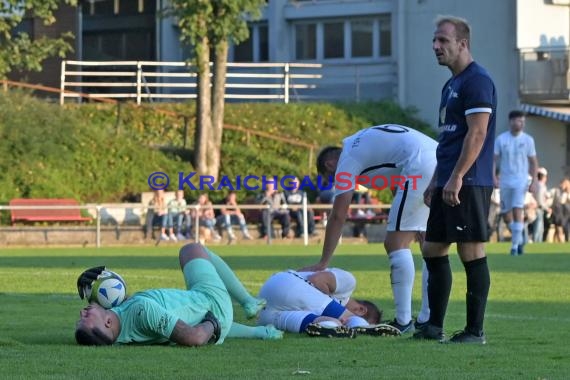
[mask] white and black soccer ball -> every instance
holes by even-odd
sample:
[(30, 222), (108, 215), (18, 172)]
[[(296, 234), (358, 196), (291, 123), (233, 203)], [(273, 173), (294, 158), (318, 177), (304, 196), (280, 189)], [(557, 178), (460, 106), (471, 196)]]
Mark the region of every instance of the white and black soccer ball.
[(127, 294), (126, 284), (120, 275), (114, 272), (106, 270), (101, 273), (98, 278), (93, 283), (91, 289), (86, 289), (86, 297), (89, 302), (95, 302), (104, 308), (107, 309), (120, 305), (125, 299)]

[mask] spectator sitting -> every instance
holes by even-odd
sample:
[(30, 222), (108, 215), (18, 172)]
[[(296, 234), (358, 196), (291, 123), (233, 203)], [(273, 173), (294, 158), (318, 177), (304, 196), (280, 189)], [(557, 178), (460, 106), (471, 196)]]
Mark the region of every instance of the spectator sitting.
[(175, 241), (177, 240), (172, 228), (169, 228), (169, 235), (166, 234), (166, 229), (168, 222), (168, 213), (164, 195), (164, 190), (155, 190), (153, 198), (149, 201), (146, 219), (146, 231), (145, 236), (149, 236), (152, 235), (153, 226), (157, 225), (161, 226), (161, 231), (160, 240), (171, 240)]
[[(368, 205), (372, 204), (371, 197), (369, 189), (361, 185), (357, 185), (353, 195), (352, 204), (364, 204)], [(353, 216), (360, 217), (371, 217), (375, 216), (375, 212), (370, 209), (365, 210), (361, 209), (356, 209)]]
[[(174, 224), (174, 220), (176, 220), (176, 237), (178, 240), (191, 239), (191, 224), (192, 222), (189, 210), (187, 208), (187, 203), (184, 197), (184, 190), (176, 190), (176, 198), (171, 200), (168, 204), (168, 225), (171, 229)], [(185, 235), (183, 234), (183, 230), (182, 225), (184, 220), (185, 222)]]
[(318, 189), (318, 194), (316, 198), (315, 203), (332, 204), (334, 200), (334, 182), (330, 184), (330, 180), (332, 180), (332, 177), (322, 177), (322, 185)]
[(260, 220), (261, 231), (260, 238), (267, 237), (270, 231), (272, 237), (273, 235), (272, 229), (270, 230), (272, 221), (276, 219), (280, 222), (282, 229), (282, 238), (287, 238), (289, 233), (290, 223), (290, 218), (287, 203), (284, 194), (277, 191), (277, 185), (275, 184), (268, 183), (265, 192), (261, 194), (258, 200), (258, 203), (266, 205), (270, 205), (270, 209), (263, 209), (261, 215), (261, 222)]
[(194, 209), (192, 213), (194, 220), (196, 217), (196, 211), (198, 214), (199, 222), (199, 226), (203, 226), (206, 227), (214, 241), (220, 241), (221, 237), (215, 228), (216, 224), (216, 219), (214, 210), (207, 194), (203, 193), (204, 194), (200, 194), (198, 200), (193, 204), (200, 206), (198, 210)]
[[(289, 207), (289, 213), (291, 218), (296, 221), (295, 237), (302, 237), (304, 229), (303, 207), (302, 209), (303, 196), (307, 196), (305, 192), (300, 190), (300, 183), (298, 178), (295, 178), (290, 184), (293, 189), (285, 192), (286, 201)], [(313, 236), (315, 232), (315, 226), (314, 213), (312, 209), (307, 209), (307, 228), (309, 236)]]
[(225, 203), (226, 207), (221, 209), (221, 214), (219, 217), (220, 223), (226, 230), (228, 234), (229, 244), (235, 240), (235, 236), (233, 230), (232, 225), (235, 224), (239, 225), (244, 239), (249, 240), (251, 239), (246, 222), (245, 217), (238, 206), (236, 198), (236, 193), (232, 191), (226, 196)]

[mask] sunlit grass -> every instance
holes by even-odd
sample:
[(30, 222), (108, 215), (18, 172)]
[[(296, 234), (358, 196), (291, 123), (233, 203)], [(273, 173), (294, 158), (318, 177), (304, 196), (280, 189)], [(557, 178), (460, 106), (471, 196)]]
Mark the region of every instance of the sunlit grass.
[[(178, 246), (158, 247), (27, 249), (3, 249), (0, 257), (0, 378), (67, 378), (71, 379), (130, 378), (262, 379), (291, 377), (297, 368), (310, 371), (309, 378), (320, 379), (366, 377), (371, 378), (488, 379), (565, 379), (570, 371), (570, 356), (568, 349), (570, 318), (570, 246), (549, 244), (529, 245), (525, 256), (509, 257), (507, 244), (491, 244), (487, 246), (492, 283), (486, 319), (487, 346), (450, 346), (405, 339), (359, 337), (354, 340), (315, 339), (297, 334), (287, 334), (283, 341), (228, 340), (221, 346), (194, 349), (170, 347), (112, 347), (95, 349), (76, 346), (73, 339), (73, 328), (83, 302), (77, 297), (75, 281), (79, 273), (87, 267), (104, 264), (122, 274), (127, 281), (130, 293), (148, 288), (184, 286), (177, 259)], [(255, 294), (268, 276), (277, 271), (304, 266), (316, 262), (320, 254), (320, 246), (222, 246), (212, 248), (226, 259), (249, 290)], [(378, 302), (385, 311), (387, 319), (394, 317), (389, 275), (389, 264), (382, 244), (346, 245), (340, 246), (331, 264), (354, 272), (358, 282), (356, 296)], [(451, 254), (454, 282), (445, 327), (447, 334), (465, 325), (465, 274), (462, 266), (453, 248)], [(418, 312), (420, 299), (420, 278), (418, 270), (414, 293), (414, 313)], [(242, 311), (236, 306), (236, 320), (246, 323)], [(422, 262), (416, 245), (414, 258), (419, 269)]]

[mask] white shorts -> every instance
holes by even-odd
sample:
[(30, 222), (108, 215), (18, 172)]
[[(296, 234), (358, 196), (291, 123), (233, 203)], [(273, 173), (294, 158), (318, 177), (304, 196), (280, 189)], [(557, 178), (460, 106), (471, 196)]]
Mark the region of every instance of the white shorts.
[(267, 308), (278, 310), (295, 310), (310, 311), (320, 315), (327, 306), (333, 299), (319, 290), (303, 279), (289, 272), (278, 272), (271, 276), (262, 286), (259, 293), (259, 297), (267, 300)]
[(500, 199), (501, 213), (509, 212), (514, 208), (524, 209), (524, 205), (525, 197), (527, 191), (527, 187), (525, 183), (525, 185), (517, 188), (510, 187), (500, 188)]
[(302, 323), (306, 317), (314, 313), (312, 313), (305, 311), (289, 311), (277, 310), (269, 308), (264, 308), (260, 313), (258, 319), (257, 324), (261, 326), (270, 324), (274, 325), (277, 329), (294, 333), (299, 333), (301, 328)]
[(421, 176), (415, 180), (409, 179), (405, 182), (404, 188), (398, 188), (392, 203), (389, 214), (388, 219), (387, 231), (426, 231), (426, 227), (429, 214), (429, 208), (425, 205), (423, 194), (430, 182), (436, 166), (436, 160), (434, 152), (424, 152), (402, 170), (401, 176)]

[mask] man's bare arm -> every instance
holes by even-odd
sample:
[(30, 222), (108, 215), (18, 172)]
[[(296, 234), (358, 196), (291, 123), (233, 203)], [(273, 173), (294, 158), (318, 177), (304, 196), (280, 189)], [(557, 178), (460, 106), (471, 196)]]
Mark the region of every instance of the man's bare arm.
[(337, 246), (342, 233), (342, 229), (345, 222), (352, 199), (353, 191), (349, 191), (336, 197), (333, 204), (333, 208), (327, 223), (321, 259), (318, 264), (302, 268), (301, 271), (320, 271), (326, 269), (332, 257)]
[(321, 271), (315, 273), (311, 275), (308, 279), (314, 286), (322, 292), (328, 295), (333, 294), (336, 290), (336, 277), (332, 272), (328, 271)]
[(475, 113), (466, 116), (468, 127), (468, 131), (464, 139), (461, 152), (450, 178), (445, 186), (443, 190), (443, 201), (450, 205), (453, 206), (460, 204), (458, 195), (463, 183), (463, 177), (472, 166), (479, 155), (483, 146), (486, 137), (490, 113)]
[(208, 343), (214, 332), (214, 328), (213, 324), (207, 321), (201, 323), (195, 326), (191, 326), (181, 320), (178, 320), (170, 336), (170, 341), (180, 345), (189, 346), (200, 346)]

